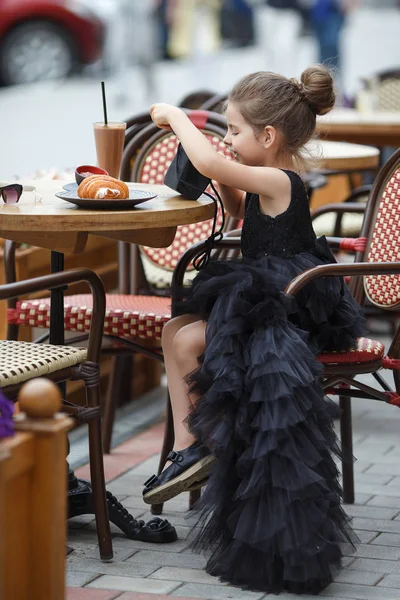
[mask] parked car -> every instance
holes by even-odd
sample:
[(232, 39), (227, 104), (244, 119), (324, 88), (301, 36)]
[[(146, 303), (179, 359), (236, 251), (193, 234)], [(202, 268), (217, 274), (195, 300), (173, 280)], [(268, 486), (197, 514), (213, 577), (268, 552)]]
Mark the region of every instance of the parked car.
[(43, 80), (63, 78), (100, 58), (102, 51), (105, 34), (105, 24), (93, 9), (93, 4), (86, 0), (0, 0), (0, 83), (8, 85), (33, 82)]

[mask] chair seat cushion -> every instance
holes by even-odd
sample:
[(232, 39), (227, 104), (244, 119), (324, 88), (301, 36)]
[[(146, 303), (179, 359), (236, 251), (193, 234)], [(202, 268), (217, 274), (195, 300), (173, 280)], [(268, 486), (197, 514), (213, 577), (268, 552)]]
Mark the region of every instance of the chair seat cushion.
[[(106, 311), (104, 329), (104, 334), (131, 339), (142, 339), (160, 341), (163, 325), (171, 319), (171, 299), (166, 297), (134, 295), (106, 294)], [(21, 301), (17, 303), (17, 308), (9, 311), (9, 322), (35, 327), (49, 328), (50, 322), (50, 298), (37, 300)], [(92, 297), (90, 293), (80, 295), (66, 296), (64, 300), (64, 311), (65, 329), (71, 331), (88, 332), (90, 327), (92, 308)]]
[[(342, 218), (340, 233), (341, 237), (355, 237), (359, 236), (361, 231), (364, 215), (357, 213), (345, 213)], [(337, 213), (326, 213), (316, 217), (313, 221), (313, 228), (317, 236), (318, 237), (324, 235), (331, 236), (335, 235), (335, 226), (337, 217)]]
[[(106, 294), (106, 312), (104, 330), (104, 334), (131, 339), (138, 339), (160, 341), (163, 325), (171, 319), (170, 298), (164, 297), (133, 295)], [(370, 362), (382, 359), (384, 355), (384, 346), (381, 342), (367, 338), (359, 338), (355, 347), (345, 352), (325, 352), (320, 354), (318, 358), (322, 364), (342, 363), (351, 364)], [(35, 327), (49, 328), (50, 322), (50, 298), (37, 300), (21, 301), (17, 303), (17, 308), (9, 311), (9, 322)], [(88, 332), (90, 327), (92, 308), (92, 295), (72, 295), (64, 298), (65, 329), (71, 331)]]
[(325, 352), (320, 354), (318, 358), (321, 363), (326, 364), (336, 364), (340, 363), (351, 364), (373, 362), (384, 358), (384, 346), (381, 342), (364, 337), (358, 339), (355, 347), (348, 351), (340, 352)]
[(87, 356), (87, 350), (83, 348), (45, 344), (37, 344), (29, 342), (18, 341), (0, 340), (0, 388), (18, 384), (36, 377), (43, 376), (76, 365), (85, 361)]

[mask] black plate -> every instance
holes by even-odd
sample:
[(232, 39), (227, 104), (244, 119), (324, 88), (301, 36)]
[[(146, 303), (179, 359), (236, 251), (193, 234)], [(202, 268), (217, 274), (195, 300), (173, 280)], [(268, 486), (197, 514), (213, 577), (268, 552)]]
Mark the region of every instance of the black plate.
[[(55, 194), (57, 197), (72, 203), (80, 207), (87, 209), (99, 210), (128, 209), (133, 208), (137, 205), (154, 198), (158, 194), (141, 190), (135, 190), (130, 187), (130, 195), (129, 199), (94, 199), (80, 198), (77, 196), (76, 189), (72, 191), (62, 191)], [(72, 186), (74, 184), (67, 184)]]

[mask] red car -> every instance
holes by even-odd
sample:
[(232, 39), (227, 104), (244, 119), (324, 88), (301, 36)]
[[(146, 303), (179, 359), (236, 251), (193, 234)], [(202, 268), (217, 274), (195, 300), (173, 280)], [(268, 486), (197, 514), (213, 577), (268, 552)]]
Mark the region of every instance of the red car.
[(92, 10), (87, 0), (0, 0), (0, 83), (5, 84), (26, 83), (43, 80), (62, 78), (83, 66), (97, 60), (101, 55), (105, 32), (105, 25)]

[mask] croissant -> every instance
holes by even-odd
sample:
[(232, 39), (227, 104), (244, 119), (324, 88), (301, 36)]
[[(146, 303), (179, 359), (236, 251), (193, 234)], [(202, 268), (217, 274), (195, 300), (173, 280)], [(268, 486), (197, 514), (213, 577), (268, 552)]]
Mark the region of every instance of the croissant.
[(125, 199), (129, 198), (129, 188), (124, 182), (110, 176), (102, 175), (94, 175), (84, 178), (78, 187), (77, 193), (80, 198), (103, 199)]

